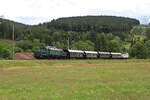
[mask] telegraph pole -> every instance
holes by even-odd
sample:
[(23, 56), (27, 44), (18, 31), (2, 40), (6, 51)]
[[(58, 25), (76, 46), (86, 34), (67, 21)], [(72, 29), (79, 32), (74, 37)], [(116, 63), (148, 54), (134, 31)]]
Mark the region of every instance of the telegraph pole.
[(12, 37), (12, 42), (13, 40), (12, 44), (13, 42), (12, 53), (12, 60), (14, 60), (15, 56), (15, 42), (14, 29), (14, 24), (13, 22), (13, 26)]

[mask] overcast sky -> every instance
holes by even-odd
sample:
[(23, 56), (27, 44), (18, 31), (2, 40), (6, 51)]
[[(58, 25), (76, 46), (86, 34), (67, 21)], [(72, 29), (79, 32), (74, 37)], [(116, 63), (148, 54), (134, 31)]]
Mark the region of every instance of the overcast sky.
[[(0, 16), (2, 16), (2, 15), (6, 18), (20, 22), (27, 24), (36, 24), (52, 20), (53, 19), (59, 18), (62, 17), (79, 16), (92, 15), (113, 15), (130, 17), (137, 18), (146, 18), (150, 16), (150, 0), (0, 0)], [(145, 20), (147, 19), (142, 19)]]

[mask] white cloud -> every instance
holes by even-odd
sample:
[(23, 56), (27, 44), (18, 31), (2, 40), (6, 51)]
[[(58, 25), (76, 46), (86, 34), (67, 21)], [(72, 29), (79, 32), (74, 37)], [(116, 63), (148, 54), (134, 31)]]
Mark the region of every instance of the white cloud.
[(143, 16), (150, 16), (150, 11), (149, 13), (150, 5), (150, 0), (0, 0), (0, 15), (4, 15), (7, 18), (21, 22), (28, 24), (37, 24), (37, 23), (50, 20), (54, 18), (64, 17), (73, 16), (94, 15), (115, 15), (122, 16), (135, 17), (137, 18)]

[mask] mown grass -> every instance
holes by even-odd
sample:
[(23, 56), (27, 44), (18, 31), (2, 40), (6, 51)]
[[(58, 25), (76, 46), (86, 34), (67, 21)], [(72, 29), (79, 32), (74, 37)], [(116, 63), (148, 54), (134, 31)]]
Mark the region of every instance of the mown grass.
[(150, 98), (150, 60), (50, 60), (44, 61), (46, 60), (40, 61), (37, 60), (33, 61), (8, 61), (4, 60), (0, 62), (0, 100), (149, 100)]

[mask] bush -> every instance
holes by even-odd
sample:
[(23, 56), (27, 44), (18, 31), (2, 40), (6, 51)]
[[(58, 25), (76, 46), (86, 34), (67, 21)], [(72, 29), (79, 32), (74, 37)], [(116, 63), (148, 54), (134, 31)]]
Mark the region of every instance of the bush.
[(72, 49), (81, 50), (86, 50), (93, 51), (94, 49), (94, 43), (90, 41), (80, 41), (73, 43), (72, 48)]
[(32, 52), (34, 52), (40, 50), (40, 47), (33, 47)]
[(16, 46), (24, 50), (25, 51), (27, 51), (29, 48), (31, 50), (33, 47), (33, 43), (31, 41), (27, 40), (20, 40), (22, 41), (18, 41), (16, 44)]
[(24, 50), (22, 48), (16, 47), (15, 48), (15, 52), (23, 52)]
[(150, 40), (148, 40), (147, 42), (146, 40), (146, 44), (148, 51), (148, 56), (150, 59)]
[(7, 41), (5, 41), (1, 40), (0, 43), (0, 58), (7, 59), (11, 59), (12, 55), (12, 45), (9, 45), (11, 44)]
[(110, 41), (109, 46), (109, 51), (114, 52), (121, 52), (122, 48), (120, 39), (114, 39)]
[(10, 59), (11, 57), (11, 51), (7, 48), (2, 48), (0, 52), (1, 55), (0, 56), (1, 58)]
[(19, 51), (23, 52), (21, 51), (26, 52), (31, 52), (38, 48), (40, 48), (41, 45), (45, 45), (43, 43), (39, 43), (41, 42), (37, 39), (34, 39), (33, 42), (29, 40), (22, 40), (17, 42), (16, 45), (18, 51), (21, 52)]
[(147, 47), (144, 43), (138, 42), (134, 44), (130, 49), (130, 56), (133, 57), (134, 57), (138, 59), (146, 59), (148, 56), (148, 48)]

